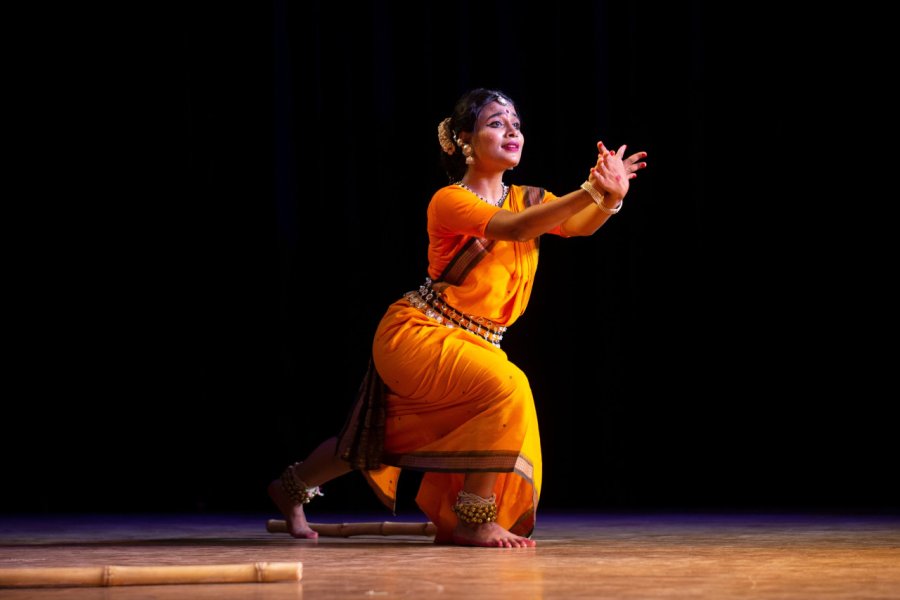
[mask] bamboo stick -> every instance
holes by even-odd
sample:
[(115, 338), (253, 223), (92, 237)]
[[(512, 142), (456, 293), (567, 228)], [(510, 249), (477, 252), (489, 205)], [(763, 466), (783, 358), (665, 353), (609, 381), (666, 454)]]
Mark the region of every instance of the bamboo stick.
[[(434, 524), (430, 522), (411, 523), (393, 522), (365, 522), (363, 523), (340, 523), (328, 524), (310, 523), (309, 526), (321, 536), (330, 537), (348, 537), (358, 535), (380, 535), (384, 536), (403, 535), (411, 535), (434, 536), (437, 532)], [(267, 531), (271, 533), (288, 533), (286, 520), (270, 519), (267, 523)]]
[(302, 562), (256, 562), (244, 564), (128, 566), (115, 566), (30, 568), (0, 568), (0, 587), (39, 587), (50, 586), (61, 587), (118, 586), (137, 585), (238, 583), (299, 581), (302, 576)]

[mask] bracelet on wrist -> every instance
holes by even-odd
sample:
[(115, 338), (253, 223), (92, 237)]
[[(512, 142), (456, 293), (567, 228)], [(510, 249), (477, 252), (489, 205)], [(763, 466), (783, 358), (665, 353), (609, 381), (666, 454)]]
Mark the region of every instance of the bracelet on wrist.
[(605, 194), (597, 190), (588, 180), (581, 185), (581, 189), (589, 193), (600, 210), (610, 215), (615, 214), (620, 211), (623, 204), (621, 199), (614, 208), (610, 208), (603, 204)]

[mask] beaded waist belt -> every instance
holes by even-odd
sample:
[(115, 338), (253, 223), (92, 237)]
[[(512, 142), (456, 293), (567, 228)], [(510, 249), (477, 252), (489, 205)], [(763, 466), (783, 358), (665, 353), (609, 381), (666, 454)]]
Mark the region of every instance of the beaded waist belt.
[(425, 283), (416, 290), (408, 292), (404, 295), (411, 305), (418, 309), (431, 319), (449, 328), (459, 327), (475, 334), (489, 342), (496, 347), (500, 347), (500, 342), (507, 327), (497, 325), (486, 318), (463, 314), (441, 300), (437, 293), (432, 289), (432, 282), (431, 278), (426, 278)]

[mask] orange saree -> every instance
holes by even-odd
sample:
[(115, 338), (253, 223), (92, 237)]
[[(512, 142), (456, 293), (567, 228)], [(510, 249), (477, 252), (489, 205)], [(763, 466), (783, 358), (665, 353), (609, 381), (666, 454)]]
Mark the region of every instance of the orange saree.
[[(488, 204), (456, 185), (437, 190), (428, 207), (429, 259), (428, 277), (440, 307), (453, 307), (443, 314), (423, 305), (421, 296), (412, 291), (389, 307), (378, 326), (373, 343), (373, 370), (364, 386), (370, 397), (378, 396), (378, 410), (367, 410), (358, 403), (339, 439), (338, 451), (344, 457), (353, 436), (377, 430), (379, 457), (358, 465), (378, 496), (393, 511), (399, 474), (403, 468), (425, 471), (415, 502), (437, 527), (436, 542), (447, 542), (457, 520), (452, 508), (467, 472), (499, 472), (495, 488), (499, 524), (517, 535), (532, 534), (541, 487), (542, 467), (538, 424), (531, 390), (525, 374), (511, 362), (494, 337), (481, 335), (482, 329), (466, 325), (467, 317), (480, 317), (498, 327), (510, 327), (526, 309), (538, 261), (537, 239), (527, 242), (490, 241), (482, 237), (488, 221), (500, 208)], [(531, 203), (552, 201), (556, 197), (540, 189), (512, 186), (502, 207), (517, 213)]]

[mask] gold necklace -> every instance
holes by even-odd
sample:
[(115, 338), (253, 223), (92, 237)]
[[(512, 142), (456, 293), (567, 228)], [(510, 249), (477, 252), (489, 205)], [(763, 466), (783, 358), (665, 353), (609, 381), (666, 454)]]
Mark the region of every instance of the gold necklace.
[(498, 207), (502, 205), (508, 193), (509, 187), (505, 184), (501, 183), (502, 188), (501, 193), (499, 200), (492, 202), (488, 200), (476, 192), (466, 184), (460, 180), (453, 184), (459, 186), (477, 196), (478, 198), (487, 203)]

